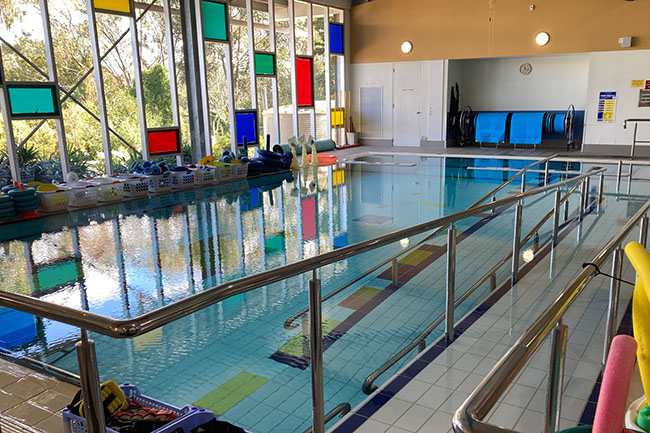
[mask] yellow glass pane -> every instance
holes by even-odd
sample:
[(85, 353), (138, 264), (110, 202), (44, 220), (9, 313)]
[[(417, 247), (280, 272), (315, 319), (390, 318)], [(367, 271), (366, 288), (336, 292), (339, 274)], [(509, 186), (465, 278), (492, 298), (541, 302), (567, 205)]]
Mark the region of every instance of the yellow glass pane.
[(93, 4), (96, 9), (98, 9), (120, 13), (124, 13), (128, 14), (132, 13), (131, 5), (132, 5), (131, 0), (93, 0)]

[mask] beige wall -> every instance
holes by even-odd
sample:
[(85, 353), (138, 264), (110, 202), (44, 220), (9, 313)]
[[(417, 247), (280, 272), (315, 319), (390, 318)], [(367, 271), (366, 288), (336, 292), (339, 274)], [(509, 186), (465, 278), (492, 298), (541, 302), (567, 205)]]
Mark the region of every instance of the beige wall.
[[(647, 21), (650, 16), (650, 2), (643, 0), (629, 1), (617, 0), (391, 0), (377, 0), (351, 8), (351, 62), (357, 63), (491, 57), (620, 50), (618, 37), (633, 36), (633, 49), (650, 48), (650, 26)], [(549, 32), (551, 39), (546, 47), (537, 47), (533, 37), (540, 31)], [(401, 53), (400, 46), (405, 39), (413, 42), (413, 51), (407, 55)], [(529, 11), (529, 4), (536, 4), (535, 11)]]

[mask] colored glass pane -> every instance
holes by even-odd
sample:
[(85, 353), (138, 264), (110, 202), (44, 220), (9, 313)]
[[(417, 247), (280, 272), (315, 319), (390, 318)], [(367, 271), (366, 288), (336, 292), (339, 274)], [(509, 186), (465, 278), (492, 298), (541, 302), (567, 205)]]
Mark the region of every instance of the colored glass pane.
[(93, 5), (95, 9), (99, 9), (103, 11), (120, 13), (121, 14), (132, 14), (132, 2), (129, 0), (93, 0)]
[(227, 20), (227, 6), (223, 3), (206, 0), (202, 0), (202, 14), (204, 39), (220, 41), (228, 41)]
[(255, 73), (262, 75), (275, 75), (275, 56), (272, 54), (259, 53), (255, 53)]
[(60, 114), (59, 104), (56, 87), (55, 85), (9, 85), (8, 83), (7, 88), (9, 98), (11, 115), (15, 117), (34, 118), (56, 116)]
[(243, 111), (241, 112), (236, 112), (235, 117), (237, 141), (238, 144), (242, 144), (245, 136), (248, 144), (258, 144), (257, 121), (257, 115), (256, 111)]
[(335, 54), (344, 54), (344, 29), (342, 24), (330, 23), (329, 26), (329, 47), (330, 53)]
[(301, 201), (302, 221), (302, 234), (303, 240), (308, 240), (316, 237), (317, 230), (316, 229), (316, 204), (315, 197), (311, 197)]
[(148, 142), (150, 155), (164, 155), (178, 153), (181, 151), (180, 132), (178, 128), (168, 128), (170, 129), (152, 130), (148, 130)]
[(297, 105), (301, 107), (310, 107), (314, 105), (313, 84), (313, 58), (300, 58), (296, 58), (296, 68), (297, 90)]
[(332, 109), (331, 114), (331, 126), (335, 128), (344, 126), (345, 118), (345, 110), (342, 108), (338, 109)]

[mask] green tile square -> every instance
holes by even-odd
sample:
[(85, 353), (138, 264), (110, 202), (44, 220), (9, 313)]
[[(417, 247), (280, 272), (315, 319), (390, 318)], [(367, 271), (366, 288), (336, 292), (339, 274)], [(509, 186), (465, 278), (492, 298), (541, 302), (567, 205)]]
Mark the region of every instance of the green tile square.
[(194, 403), (194, 405), (207, 409), (217, 414), (222, 415), (238, 403), (247, 397), (268, 381), (265, 377), (254, 375), (246, 371), (242, 371), (214, 390), (204, 396)]
[(228, 10), (228, 6), (223, 3), (210, 0), (202, 0), (202, 9), (203, 33), (204, 39), (218, 41), (228, 41), (227, 16)]
[(268, 53), (254, 53), (255, 65), (255, 73), (259, 75), (267, 75), (272, 76), (276, 75), (275, 64), (275, 55)]
[[(278, 351), (298, 357), (303, 357), (303, 334), (298, 334), (292, 338), (279, 349)], [(322, 324), (322, 329), (323, 337), (329, 333), (340, 324), (340, 321), (334, 320), (335, 319), (324, 318)], [(309, 342), (309, 338), (307, 338), (307, 345)]]
[(373, 287), (367, 286), (363, 286), (352, 294), (352, 296), (354, 296), (362, 298), (368, 300), (372, 299), (375, 295), (381, 291), (381, 290)]

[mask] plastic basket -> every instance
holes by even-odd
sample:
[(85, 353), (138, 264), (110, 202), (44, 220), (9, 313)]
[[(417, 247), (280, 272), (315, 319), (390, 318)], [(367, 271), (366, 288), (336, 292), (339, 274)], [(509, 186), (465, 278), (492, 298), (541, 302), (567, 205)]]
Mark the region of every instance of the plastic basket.
[(236, 180), (244, 179), (247, 177), (248, 169), (248, 164), (233, 164), (231, 165), (233, 172), (233, 179), (238, 179)]
[(121, 180), (113, 178), (96, 178), (92, 180), (99, 185), (98, 196), (98, 201), (106, 203), (109, 202), (117, 202), (123, 200), (123, 184)]
[(220, 164), (215, 166), (216, 176), (216, 183), (222, 183), (231, 182), (233, 179), (233, 172), (232, 165), (228, 164)]
[[(198, 413), (200, 409), (190, 406), (186, 406), (183, 408), (179, 408), (143, 395), (140, 392), (135, 386), (126, 383), (120, 386), (126, 397), (129, 402), (133, 401), (141, 404), (146, 407), (158, 410), (162, 410), (171, 411), (178, 415), (178, 418), (151, 433), (170, 433), (181, 427), (185, 433), (190, 433), (190, 430), (203, 423), (209, 421), (209, 418), (191, 427), (193, 421), (191, 419), (193, 414)], [(65, 432), (80, 433), (87, 433), (86, 421), (85, 418), (72, 414), (68, 409), (63, 409), (62, 416)], [(118, 433), (114, 430), (107, 427), (106, 433)]]
[(195, 181), (196, 185), (210, 185), (214, 183), (215, 179), (215, 170), (209, 166), (204, 168), (199, 168), (193, 169), (195, 176)]
[(148, 192), (155, 194), (171, 191), (172, 187), (172, 177), (169, 175), (165, 176), (161, 175), (151, 175), (147, 176), (148, 184)]
[(172, 178), (172, 189), (179, 189), (190, 188), (194, 187), (195, 181), (195, 173), (191, 171), (184, 172), (172, 172), (171, 176)]
[(60, 185), (68, 191), (68, 201), (69, 207), (85, 207), (94, 206), (97, 204), (98, 200), (99, 187), (95, 184), (85, 183), (79, 183), (74, 186), (68, 187), (64, 184)]
[(119, 175), (124, 180), (123, 187), (123, 193), (124, 197), (131, 197), (129, 198), (147, 196), (149, 187), (146, 177), (139, 175)]
[(41, 212), (55, 212), (67, 210), (69, 205), (68, 192), (64, 190), (58, 190), (60, 191), (45, 192), (37, 191), (37, 195), (39, 198), (40, 205), (39, 210)]

